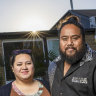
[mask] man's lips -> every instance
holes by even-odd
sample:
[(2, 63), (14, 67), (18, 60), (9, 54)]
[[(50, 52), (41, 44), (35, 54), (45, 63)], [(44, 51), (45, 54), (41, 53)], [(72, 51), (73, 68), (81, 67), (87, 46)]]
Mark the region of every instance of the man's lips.
[(70, 48), (66, 50), (70, 51), (73, 51), (75, 49), (72, 48)]
[(73, 47), (68, 47), (64, 50), (67, 52), (70, 52), (71, 53), (76, 51), (77, 50)]
[(64, 50), (77, 50), (73, 47), (69, 47)]

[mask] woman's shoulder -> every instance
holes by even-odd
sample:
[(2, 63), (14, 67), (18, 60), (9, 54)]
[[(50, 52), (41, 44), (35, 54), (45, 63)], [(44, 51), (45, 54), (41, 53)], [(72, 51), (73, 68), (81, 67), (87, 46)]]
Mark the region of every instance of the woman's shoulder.
[[(0, 87), (0, 94), (8, 94), (11, 91), (12, 82), (5, 85), (4, 85)], [(2, 96), (4, 96), (2, 95)], [(1, 96), (1, 95), (0, 96)]]
[(0, 87), (0, 89), (3, 89), (11, 87), (12, 83), (12, 82), (9, 83)]
[(49, 83), (46, 81), (42, 79), (43, 80), (38, 80), (41, 84), (42, 86), (43, 84), (43, 93), (39, 96), (51, 96), (50, 93)]
[(45, 81), (47, 80), (41, 79), (35, 79), (42, 83), (45, 88), (50, 92), (49, 82)]

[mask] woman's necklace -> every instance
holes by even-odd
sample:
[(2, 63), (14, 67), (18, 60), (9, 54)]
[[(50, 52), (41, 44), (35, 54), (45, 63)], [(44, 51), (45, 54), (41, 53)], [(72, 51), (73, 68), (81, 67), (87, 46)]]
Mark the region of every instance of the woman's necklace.
[(15, 92), (19, 95), (28, 96), (40, 96), (43, 92), (43, 87), (44, 87), (39, 81), (38, 83), (39, 89), (35, 94), (29, 95), (24, 95), (24, 93), (23, 93), (18, 89), (14, 83), (12, 83), (12, 87)]

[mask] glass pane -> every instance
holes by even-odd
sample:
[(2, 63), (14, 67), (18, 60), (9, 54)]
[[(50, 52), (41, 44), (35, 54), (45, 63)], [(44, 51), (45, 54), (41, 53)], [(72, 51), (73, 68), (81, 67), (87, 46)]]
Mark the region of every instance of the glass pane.
[(48, 46), (47, 44), (48, 48), (48, 52), (49, 60), (52, 61), (54, 60), (52, 59), (55, 59), (59, 54), (59, 40), (57, 39), (48, 39), (47, 42)]

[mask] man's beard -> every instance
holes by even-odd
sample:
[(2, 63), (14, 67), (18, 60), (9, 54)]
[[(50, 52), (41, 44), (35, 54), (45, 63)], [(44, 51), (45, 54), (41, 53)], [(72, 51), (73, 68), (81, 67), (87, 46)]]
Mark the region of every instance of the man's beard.
[[(59, 48), (60, 53), (61, 57), (61, 58), (63, 62), (66, 61), (67, 63), (72, 65), (76, 63), (83, 58), (84, 55), (86, 51), (86, 48), (84, 44), (83, 44), (81, 49), (77, 51), (77, 49), (73, 47), (71, 47), (70, 48), (74, 49), (75, 52), (76, 50), (75, 54), (70, 56), (66, 54), (66, 51), (64, 52), (63, 53), (60, 47)], [(69, 47), (67, 48), (65, 49), (67, 50)]]

